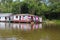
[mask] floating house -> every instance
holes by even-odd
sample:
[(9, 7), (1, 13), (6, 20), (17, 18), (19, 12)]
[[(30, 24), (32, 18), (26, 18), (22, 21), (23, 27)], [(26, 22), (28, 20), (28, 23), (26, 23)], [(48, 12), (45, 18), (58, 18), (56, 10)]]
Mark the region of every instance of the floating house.
[(2, 14), (4, 13), (0, 13), (0, 21), (6, 21), (19, 22), (42, 22), (42, 17), (37, 16), (29, 14), (18, 14), (6, 13)]
[(10, 15), (11, 17), (12, 13), (0, 13), (0, 21), (9, 21), (10, 19)]
[(28, 14), (15, 14), (11, 16), (11, 21), (16, 22), (31, 22), (31, 16)]
[(15, 14), (11, 16), (11, 21), (16, 22), (42, 22), (42, 17), (34, 16), (36, 15), (26, 14)]

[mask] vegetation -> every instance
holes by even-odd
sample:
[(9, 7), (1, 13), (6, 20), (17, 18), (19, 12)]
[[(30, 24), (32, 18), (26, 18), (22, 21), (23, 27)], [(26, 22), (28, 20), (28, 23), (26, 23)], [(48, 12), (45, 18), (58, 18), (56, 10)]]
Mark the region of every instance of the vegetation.
[(19, 14), (22, 13), (27, 13), (36, 15), (41, 16), (45, 16), (45, 18), (47, 18), (51, 20), (52, 19), (60, 19), (60, 1), (58, 0), (46, 0), (48, 1), (40, 0), (22, 0), (24, 1), (16, 0), (17, 1), (9, 0), (1, 0), (0, 5), (0, 13), (8, 13), (6, 12), (11, 13), (17, 14), (18, 12)]
[(56, 24), (54, 25), (59, 24), (60, 26), (60, 20), (46, 20), (45, 23), (48, 24)]

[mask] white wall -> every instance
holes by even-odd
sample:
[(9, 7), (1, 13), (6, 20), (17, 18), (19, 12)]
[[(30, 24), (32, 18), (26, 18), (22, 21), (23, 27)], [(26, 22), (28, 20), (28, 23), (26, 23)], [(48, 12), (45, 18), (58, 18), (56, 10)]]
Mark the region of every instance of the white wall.
[(9, 17), (7, 17), (6, 21), (9, 21)]
[[(24, 19), (23, 20), (29, 21), (28, 16), (23, 17)], [(21, 18), (22, 18), (22, 17), (21, 16)]]
[[(22, 17), (24, 16), (21, 16), (21, 20), (25, 20), (29, 21), (28, 16)], [(15, 14), (13, 17), (13, 20), (20, 20), (20, 16), (19, 15), (17, 19)]]
[(1, 21), (5, 21), (5, 17), (1, 17), (0, 20)]
[(0, 21), (9, 21), (9, 17), (8, 16), (6, 20), (5, 17), (2, 17), (1, 16)]
[(21, 16), (21, 20), (29, 21), (31, 20), (27, 17), (29, 16), (23, 16), (25, 17)]
[(19, 20), (19, 15), (17, 19), (16, 16), (13, 16), (13, 20)]
[(42, 17), (39, 17), (39, 22), (42, 22)]

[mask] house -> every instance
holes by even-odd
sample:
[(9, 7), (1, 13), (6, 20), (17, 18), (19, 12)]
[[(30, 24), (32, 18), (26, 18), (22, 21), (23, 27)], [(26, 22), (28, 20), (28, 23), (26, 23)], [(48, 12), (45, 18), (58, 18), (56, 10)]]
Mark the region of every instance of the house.
[(29, 14), (15, 14), (11, 16), (10, 17), (12, 22), (42, 22), (42, 17), (37, 16)]
[(29, 14), (16, 14), (11, 16), (11, 20), (14, 22), (31, 22), (32, 18), (31, 20), (31, 15)]
[(6, 21), (19, 22), (42, 22), (42, 17), (36, 16), (37, 15), (25, 14), (18, 14), (6, 13), (0, 13), (0, 21)]
[(12, 15), (12, 13), (0, 13), (0, 21), (9, 21), (11, 19), (8, 17)]

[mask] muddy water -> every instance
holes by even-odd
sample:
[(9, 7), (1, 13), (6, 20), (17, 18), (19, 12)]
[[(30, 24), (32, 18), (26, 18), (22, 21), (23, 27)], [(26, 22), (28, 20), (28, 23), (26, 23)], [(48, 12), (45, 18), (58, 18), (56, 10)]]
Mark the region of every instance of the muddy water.
[(60, 40), (60, 25), (52, 24), (41, 24), (43, 23), (37, 24), (33, 24), (33, 25), (25, 23), (8, 23), (0, 22), (0, 40)]

